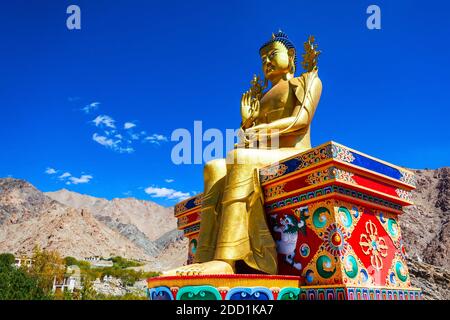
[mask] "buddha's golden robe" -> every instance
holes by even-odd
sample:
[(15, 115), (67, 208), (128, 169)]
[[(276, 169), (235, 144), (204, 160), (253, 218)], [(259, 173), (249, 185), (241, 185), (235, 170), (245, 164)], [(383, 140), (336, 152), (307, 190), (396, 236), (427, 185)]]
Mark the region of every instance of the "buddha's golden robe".
[[(285, 87), (272, 88), (263, 96), (259, 114), (255, 124), (268, 123), (287, 117), (295, 117), (294, 110), (306, 100), (303, 106), (301, 119), (304, 123), (295, 129), (280, 134), (278, 149), (259, 149), (237, 148), (229, 152), (226, 159), (220, 159), (211, 161), (206, 164), (204, 170), (205, 187), (201, 215), (201, 222), (199, 240), (195, 260), (200, 263), (214, 260), (237, 261), (242, 260), (251, 268), (270, 274), (277, 274), (277, 261), (276, 244), (270, 233), (263, 206), (264, 200), (259, 179), (258, 169), (311, 148), (310, 139), (310, 124), (321, 95), (322, 85), (319, 77), (308, 77), (309, 73), (304, 73), (299, 77), (290, 80), (280, 85)], [(308, 94), (305, 98), (306, 88), (310, 88)]]

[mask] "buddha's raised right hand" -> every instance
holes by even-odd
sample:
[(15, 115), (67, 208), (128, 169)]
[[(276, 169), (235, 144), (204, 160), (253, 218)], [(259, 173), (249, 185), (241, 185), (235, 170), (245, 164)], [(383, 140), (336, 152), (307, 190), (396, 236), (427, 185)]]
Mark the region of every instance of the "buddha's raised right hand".
[(241, 105), (242, 127), (243, 128), (245, 129), (251, 126), (256, 118), (258, 117), (260, 104), (259, 100), (253, 97), (252, 98), (251, 90), (249, 90), (242, 95), (241, 101)]

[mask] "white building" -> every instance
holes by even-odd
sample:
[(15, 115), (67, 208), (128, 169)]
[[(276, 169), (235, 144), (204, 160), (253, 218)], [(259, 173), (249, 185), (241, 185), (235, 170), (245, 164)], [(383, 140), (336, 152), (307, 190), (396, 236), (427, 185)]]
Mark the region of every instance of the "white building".
[(63, 292), (67, 290), (72, 293), (75, 289), (80, 290), (82, 289), (80, 270), (78, 266), (74, 265), (70, 265), (72, 266), (68, 266), (66, 271), (66, 275), (63, 280), (63, 282), (57, 282), (56, 277), (54, 278), (52, 292), (53, 290), (53, 293), (59, 290)]
[(90, 263), (92, 267), (113, 267), (113, 262), (109, 260), (106, 260), (101, 257), (97, 256), (92, 256), (94, 257), (90, 257), (84, 258), (84, 260)]
[(24, 267), (30, 268), (33, 262), (34, 261), (30, 258), (23, 257), (21, 258), (15, 258), (15, 262), (14, 265), (18, 268), (22, 267), (20, 266), (26, 266)]

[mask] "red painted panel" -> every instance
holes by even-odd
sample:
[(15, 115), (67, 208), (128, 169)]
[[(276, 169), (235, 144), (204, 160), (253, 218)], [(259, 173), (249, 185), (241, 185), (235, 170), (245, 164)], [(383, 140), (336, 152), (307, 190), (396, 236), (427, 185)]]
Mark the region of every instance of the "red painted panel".
[(398, 189), (394, 186), (391, 186), (362, 176), (357, 175), (353, 175), (353, 179), (358, 185), (377, 191), (393, 196), (398, 197), (398, 196), (395, 190)]
[(348, 241), (356, 254), (364, 265), (373, 279), (376, 285), (382, 286), (386, 285), (386, 278), (394, 257), (396, 249), (391, 239), (376, 217), (370, 211), (365, 211), (358, 222)]

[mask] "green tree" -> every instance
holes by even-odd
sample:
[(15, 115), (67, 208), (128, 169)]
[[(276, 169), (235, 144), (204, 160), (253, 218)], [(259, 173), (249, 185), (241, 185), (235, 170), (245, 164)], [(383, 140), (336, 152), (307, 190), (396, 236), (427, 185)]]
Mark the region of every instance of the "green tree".
[(93, 289), (91, 280), (89, 278), (85, 277), (82, 283), (83, 287), (80, 293), (81, 300), (95, 300), (97, 295), (95, 290)]
[(65, 257), (64, 260), (66, 266), (77, 265), (78, 265), (78, 260), (76, 258), (69, 256), (67, 257)]
[(37, 279), (29, 275), (24, 271), (8, 264), (0, 264), (0, 300), (35, 300), (50, 299), (51, 295), (46, 295), (44, 291), (39, 287)]
[(66, 300), (72, 300), (74, 299), (73, 294), (73, 293), (68, 290), (65, 290), (63, 294), (63, 299)]
[(52, 291), (53, 286), (53, 282), (56, 277), (57, 282), (62, 282), (64, 278), (65, 268), (65, 263), (57, 251), (42, 250), (37, 246), (33, 249), (32, 264), (28, 271), (30, 275), (38, 280), (38, 284), (40, 288), (42, 288), (45, 294), (50, 295)]
[(109, 259), (110, 260), (113, 262), (114, 266), (114, 267), (121, 268), (138, 267), (143, 265), (143, 264), (137, 261), (127, 259), (119, 256), (116, 256)]
[(9, 253), (3, 253), (1, 254), (0, 255), (0, 265), (10, 266), (14, 264), (15, 262), (15, 258), (13, 254)]

